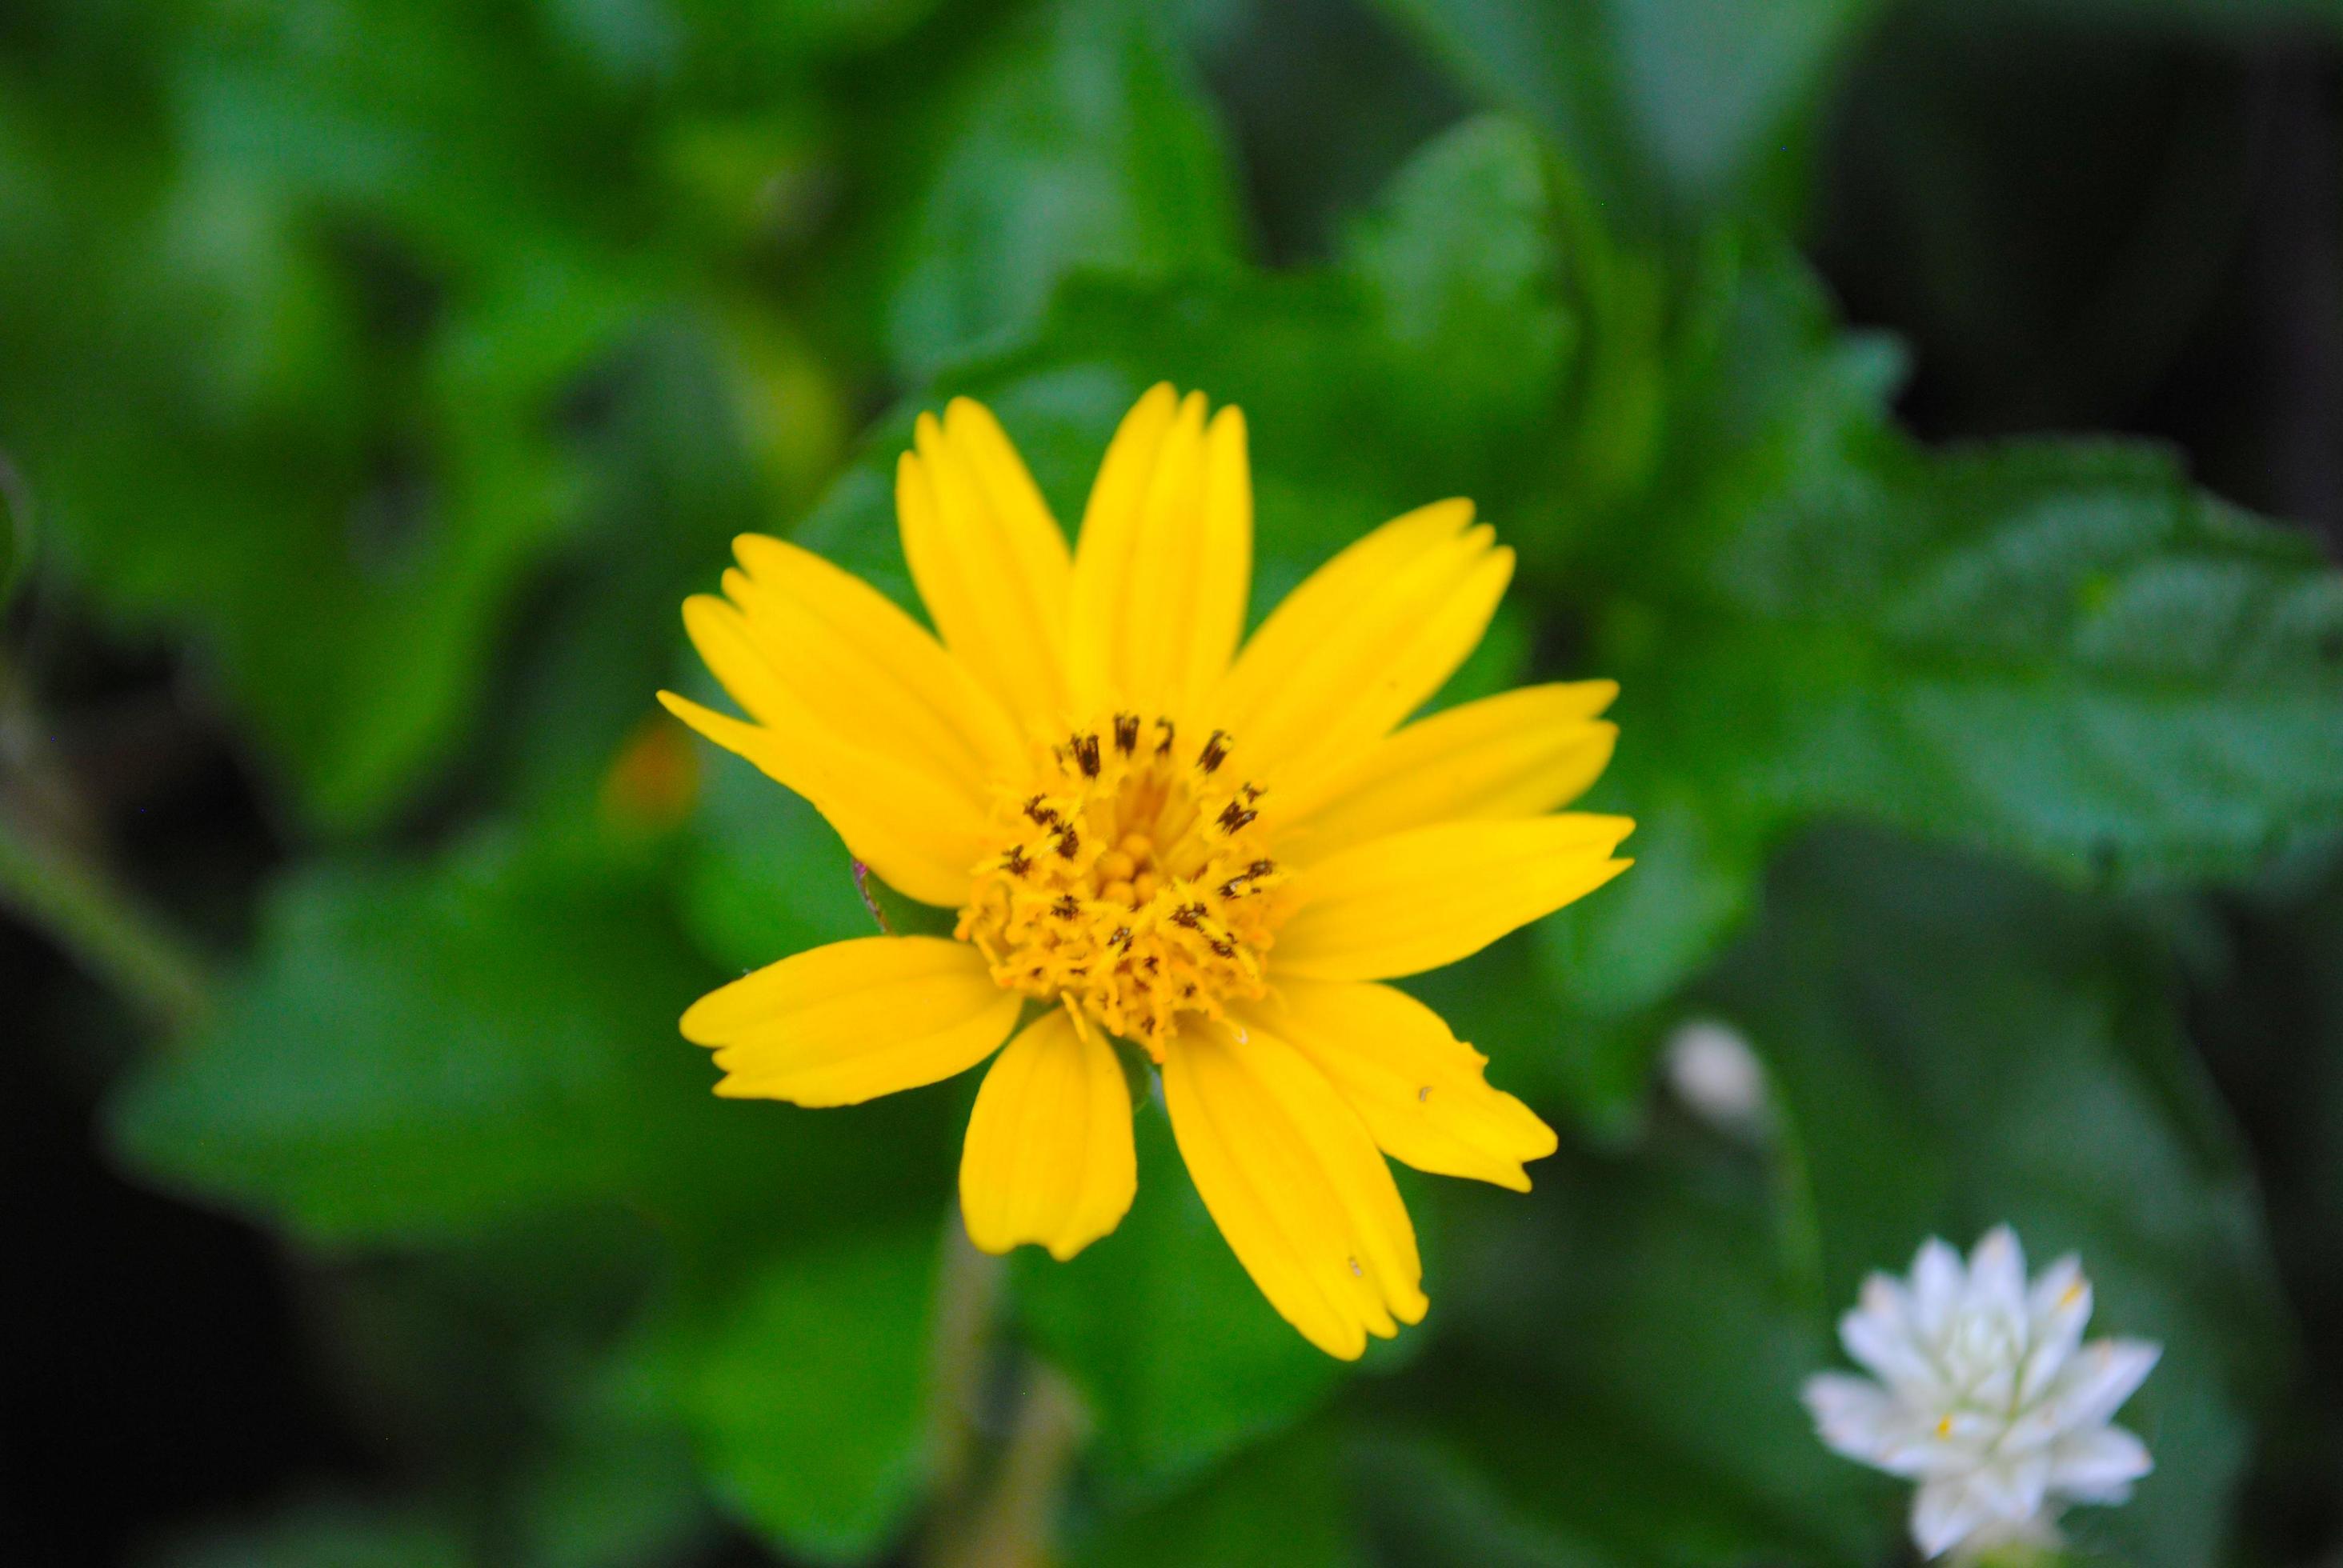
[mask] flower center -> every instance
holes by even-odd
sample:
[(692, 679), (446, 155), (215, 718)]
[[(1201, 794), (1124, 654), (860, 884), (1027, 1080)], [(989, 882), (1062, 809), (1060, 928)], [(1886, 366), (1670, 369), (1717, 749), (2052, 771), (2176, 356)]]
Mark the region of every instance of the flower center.
[(1005, 848), (978, 868), (970, 902), (960, 914), (957, 934), (983, 951), (1000, 985), (1047, 1000), (1063, 999), (1073, 1010), (1143, 1046), (1159, 1060), (1182, 1011), (1221, 1017), (1225, 1000), (1259, 997), (1276, 900), (1265, 895), (1286, 879), (1252, 829), (1265, 790), (1234, 773), (1232, 738), (1216, 729), (1200, 741), (1182, 741), (1171, 719), (1121, 713), (1104, 724), (1078, 729), (1051, 750), (1037, 788), (1003, 799), (997, 813)]

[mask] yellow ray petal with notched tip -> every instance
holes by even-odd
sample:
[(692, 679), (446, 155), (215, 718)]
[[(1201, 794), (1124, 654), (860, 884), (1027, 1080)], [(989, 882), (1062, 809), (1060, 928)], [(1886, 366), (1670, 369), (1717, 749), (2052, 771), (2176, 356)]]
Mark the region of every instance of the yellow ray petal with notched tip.
[(777, 722), (768, 725), (745, 722), (663, 690), (657, 695), (663, 706), (707, 739), (748, 760), (813, 805), (838, 832), (853, 856), (871, 867), (887, 884), (920, 902), (949, 908), (965, 900), (970, 886), (970, 869), (990, 846), (986, 818), (972, 809), (967, 799), (922, 772), (910, 770), (840, 740), (810, 715), (785, 702), (769, 706)]
[(1513, 551), (1493, 545), (1493, 529), (1473, 526), (1469, 501), (1439, 502), (1395, 519), (1349, 547), (1305, 580), (1274, 610), (1244, 648), (1212, 704), (1212, 722), (1232, 731), (1245, 765), (1289, 789), (1305, 789), (1313, 776), (1346, 766), (1423, 705), (1477, 646), (1513, 573)]
[(1151, 390), (1123, 420), (1101, 467), (1076, 547), (1071, 602), (1071, 656), (1077, 695), (1087, 708), (1131, 704), (1185, 719), (1227, 668), (1242, 634), (1250, 582), (1253, 516), (1245, 425), (1239, 410), (1226, 407), (1208, 420), (1202, 393), (1180, 400), (1167, 384)]
[(715, 1063), (728, 1074), (716, 1090), (727, 1097), (776, 1099), (808, 1106), (846, 1105), (938, 1081), (975, 1066), (998, 1047), (1015, 1023), (1020, 1000), (995, 985), (981, 957), (968, 946), (940, 938), (878, 936), (833, 943), (781, 960), (705, 996), (684, 1014), (679, 1028), (689, 1040), (715, 1049)]
[(899, 461), (897, 491), (900, 534), (913, 580), (946, 646), (1031, 734), (1053, 730), (1067, 702), (1063, 638), (1071, 567), (1064, 537), (1018, 454), (988, 410), (961, 397), (950, 404), (941, 421), (923, 413), (915, 425), (915, 447)]
[(992, 789), (1026, 761), (1026, 746), (1007, 711), (917, 621), (864, 581), (798, 545), (758, 535), (743, 535), (733, 542), (743, 570), (725, 573), (724, 587), (764, 657), (763, 670), (844, 739), (959, 786), (980, 803), (989, 802)]
[(1299, 908), (1278, 930), (1272, 961), (1275, 975), (1357, 980), (1396, 978), (1452, 963), (1604, 884), (1631, 863), (1610, 857), (1634, 827), (1625, 818), (1572, 813), (1522, 820), (1449, 823), (1402, 832), (1353, 846), (1299, 873), (1285, 890)]
[(1456, 1038), (1437, 1013), (1407, 994), (1381, 984), (1286, 979), (1269, 1000), (1242, 1005), (1237, 1014), (1247, 1025), (1268, 1030), (1302, 1051), (1359, 1114), (1380, 1148), (1392, 1158), (1428, 1172), (1476, 1179), (1522, 1191), (1531, 1185), (1523, 1162), (1553, 1154), (1558, 1145), (1554, 1132), (1520, 1101), (1490, 1086), (1483, 1078), (1484, 1056)]
[(1321, 1349), (1345, 1360), (1360, 1356), (1369, 1333), (1391, 1338), (1399, 1322), (1418, 1322), (1427, 1308), (1413, 1227), (1383, 1157), (1359, 1117), (1309, 1060), (1291, 1046), (1258, 1030), (1232, 1030), (1205, 1023), (1183, 1035), (1162, 1066), (1165, 1096), (1179, 1149), (1206, 1207), (1242, 1265), (1281, 1315)]
[(968, 1127), (960, 1179), (962, 1211), (970, 1239), (981, 1250), (999, 1254), (1024, 1242), (1039, 1243), (1062, 1261), (1115, 1229), (1136, 1193), (1136, 1168), (1130, 1091), (1115, 1050), (1093, 1030), (1079, 1030), (1064, 1008), (1053, 1008), (1017, 1035), (987, 1071)]
[(1304, 864), (1357, 843), (1414, 827), (1453, 820), (1533, 817), (1567, 804), (1589, 789), (1612, 758), (1617, 727), (1596, 718), (1616, 695), (1615, 682), (1599, 680), (1521, 689), (1470, 702), (1419, 720), (1378, 741), (1349, 767), (1279, 799), (1278, 844), (1289, 859)]

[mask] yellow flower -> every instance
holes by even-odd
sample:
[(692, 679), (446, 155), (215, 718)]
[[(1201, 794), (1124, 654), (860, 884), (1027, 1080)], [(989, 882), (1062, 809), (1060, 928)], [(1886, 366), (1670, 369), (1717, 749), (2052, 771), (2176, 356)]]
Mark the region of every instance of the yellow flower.
[(1463, 500), (1425, 506), (1359, 539), (1303, 583), (1243, 645), (1253, 510), (1242, 416), (1158, 385), (1126, 417), (1102, 460), (1073, 550), (992, 415), (965, 398), (920, 421), (896, 486), (902, 546), (935, 635), (859, 579), (790, 543), (744, 535), (723, 593), (686, 602), (690, 638), (749, 722), (661, 693), (672, 712), (818, 807), (858, 859), (910, 898), (959, 911), (955, 939), (880, 934), (789, 957), (709, 994), (683, 1015), (683, 1035), (715, 1050), (721, 1094), (839, 1106), (936, 1081), (971, 1068), (1001, 1048), (1030, 1000), (1041, 1008), (988, 1070), (967, 1132), (960, 1185), (969, 1236), (991, 1252), (1034, 1241), (1064, 1260), (1116, 1226), (1135, 1194), (1131, 1100), (1111, 1034), (1141, 1047), (1158, 1069), (1177, 1144), (1209, 1211), (1270, 1303), (1315, 1345), (1345, 1359), (1426, 1311), (1414, 1233), (1384, 1159), (1526, 1191), (1523, 1162), (1554, 1151), (1555, 1135), (1521, 1102), (1483, 1081), (1483, 1058), (1422, 1003), (1379, 981), (1447, 965), (1612, 879), (1627, 819), (1554, 810), (1585, 789), (1611, 755), (1608, 681), (1520, 689), (1403, 726), (1479, 643), (1513, 564)]

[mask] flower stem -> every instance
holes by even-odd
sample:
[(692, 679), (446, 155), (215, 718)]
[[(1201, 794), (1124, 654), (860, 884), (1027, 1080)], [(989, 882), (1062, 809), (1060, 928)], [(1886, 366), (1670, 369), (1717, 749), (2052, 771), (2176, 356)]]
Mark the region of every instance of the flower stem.
[(210, 978), (206, 963), (104, 871), (54, 840), (35, 840), (6, 816), (0, 816), (0, 900), (27, 924), (46, 933), (100, 979), (121, 992), (169, 1034), (182, 1034), (201, 1021), (209, 1012)]
[(938, 1505), (919, 1558), (924, 1568), (1042, 1568), (1054, 1560), (1052, 1539), (1062, 1494), (1089, 1422), (1079, 1396), (1063, 1376), (1037, 1358), (1021, 1354), (1000, 1451), (986, 1464), (985, 1403), (996, 1366), (993, 1331), (1002, 1282), (1002, 1260), (978, 1251), (956, 1218), (948, 1221), (932, 1334), (935, 1486)]
[(1049, 1364), (1029, 1357), (1003, 1452), (984, 1498), (957, 1520), (958, 1527), (939, 1537), (928, 1559), (931, 1568), (1043, 1568), (1054, 1560), (1053, 1534), (1063, 1491), (1087, 1428), (1087, 1414), (1073, 1387)]

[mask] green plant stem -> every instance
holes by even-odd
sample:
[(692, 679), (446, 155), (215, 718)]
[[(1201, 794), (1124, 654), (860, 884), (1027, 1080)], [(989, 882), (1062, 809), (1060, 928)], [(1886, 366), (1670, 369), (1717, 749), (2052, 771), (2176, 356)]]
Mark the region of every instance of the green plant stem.
[(1056, 1370), (1031, 1355), (1022, 1356), (1006, 1436), (993, 1462), (983, 1464), (982, 1412), (997, 1351), (993, 1335), (1003, 1277), (1003, 1261), (976, 1249), (955, 1213), (947, 1222), (931, 1345), (935, 1428), (932, 1437), (937, 1508), (920, 1559), (929, 1568), (1041, 1568), (1053, 1560), (1052, 1538), (1064, 1487), (1089, 1422), (1078, 1393)]
[(1039, 1360), (1028, 1358), (1005, 1449), (983, 1499), (939, 1541), (930, 1559), (933, 1568), (1042, 1568), (1054, 1560), (1053, 1534), (1065, 1484), (1087, 1429), (1087, 1415), (1077, 1393), (1061, 1373)]
[(23, 920), (54, 939), (97, 977), (121, 992), (166, 1030), (177, 1035), (198, 1024), (209, 1011), (211, 987), (208, 965), (103, 870), (52, 841), (35, 840), (5, 815), (0, 815), (0, 900)]
[(946, 1219), (930, 1343), (933, 1420), (932, 1446), (937, 1493), (945, 1499), (956, 1499), (968, 1489), (979, 1444), (979, 1417), (992, 1347), (991, 1328), (1001, 1286), (1002, 1259), (980, 1251), (970, 1240), (956, 1211)]

